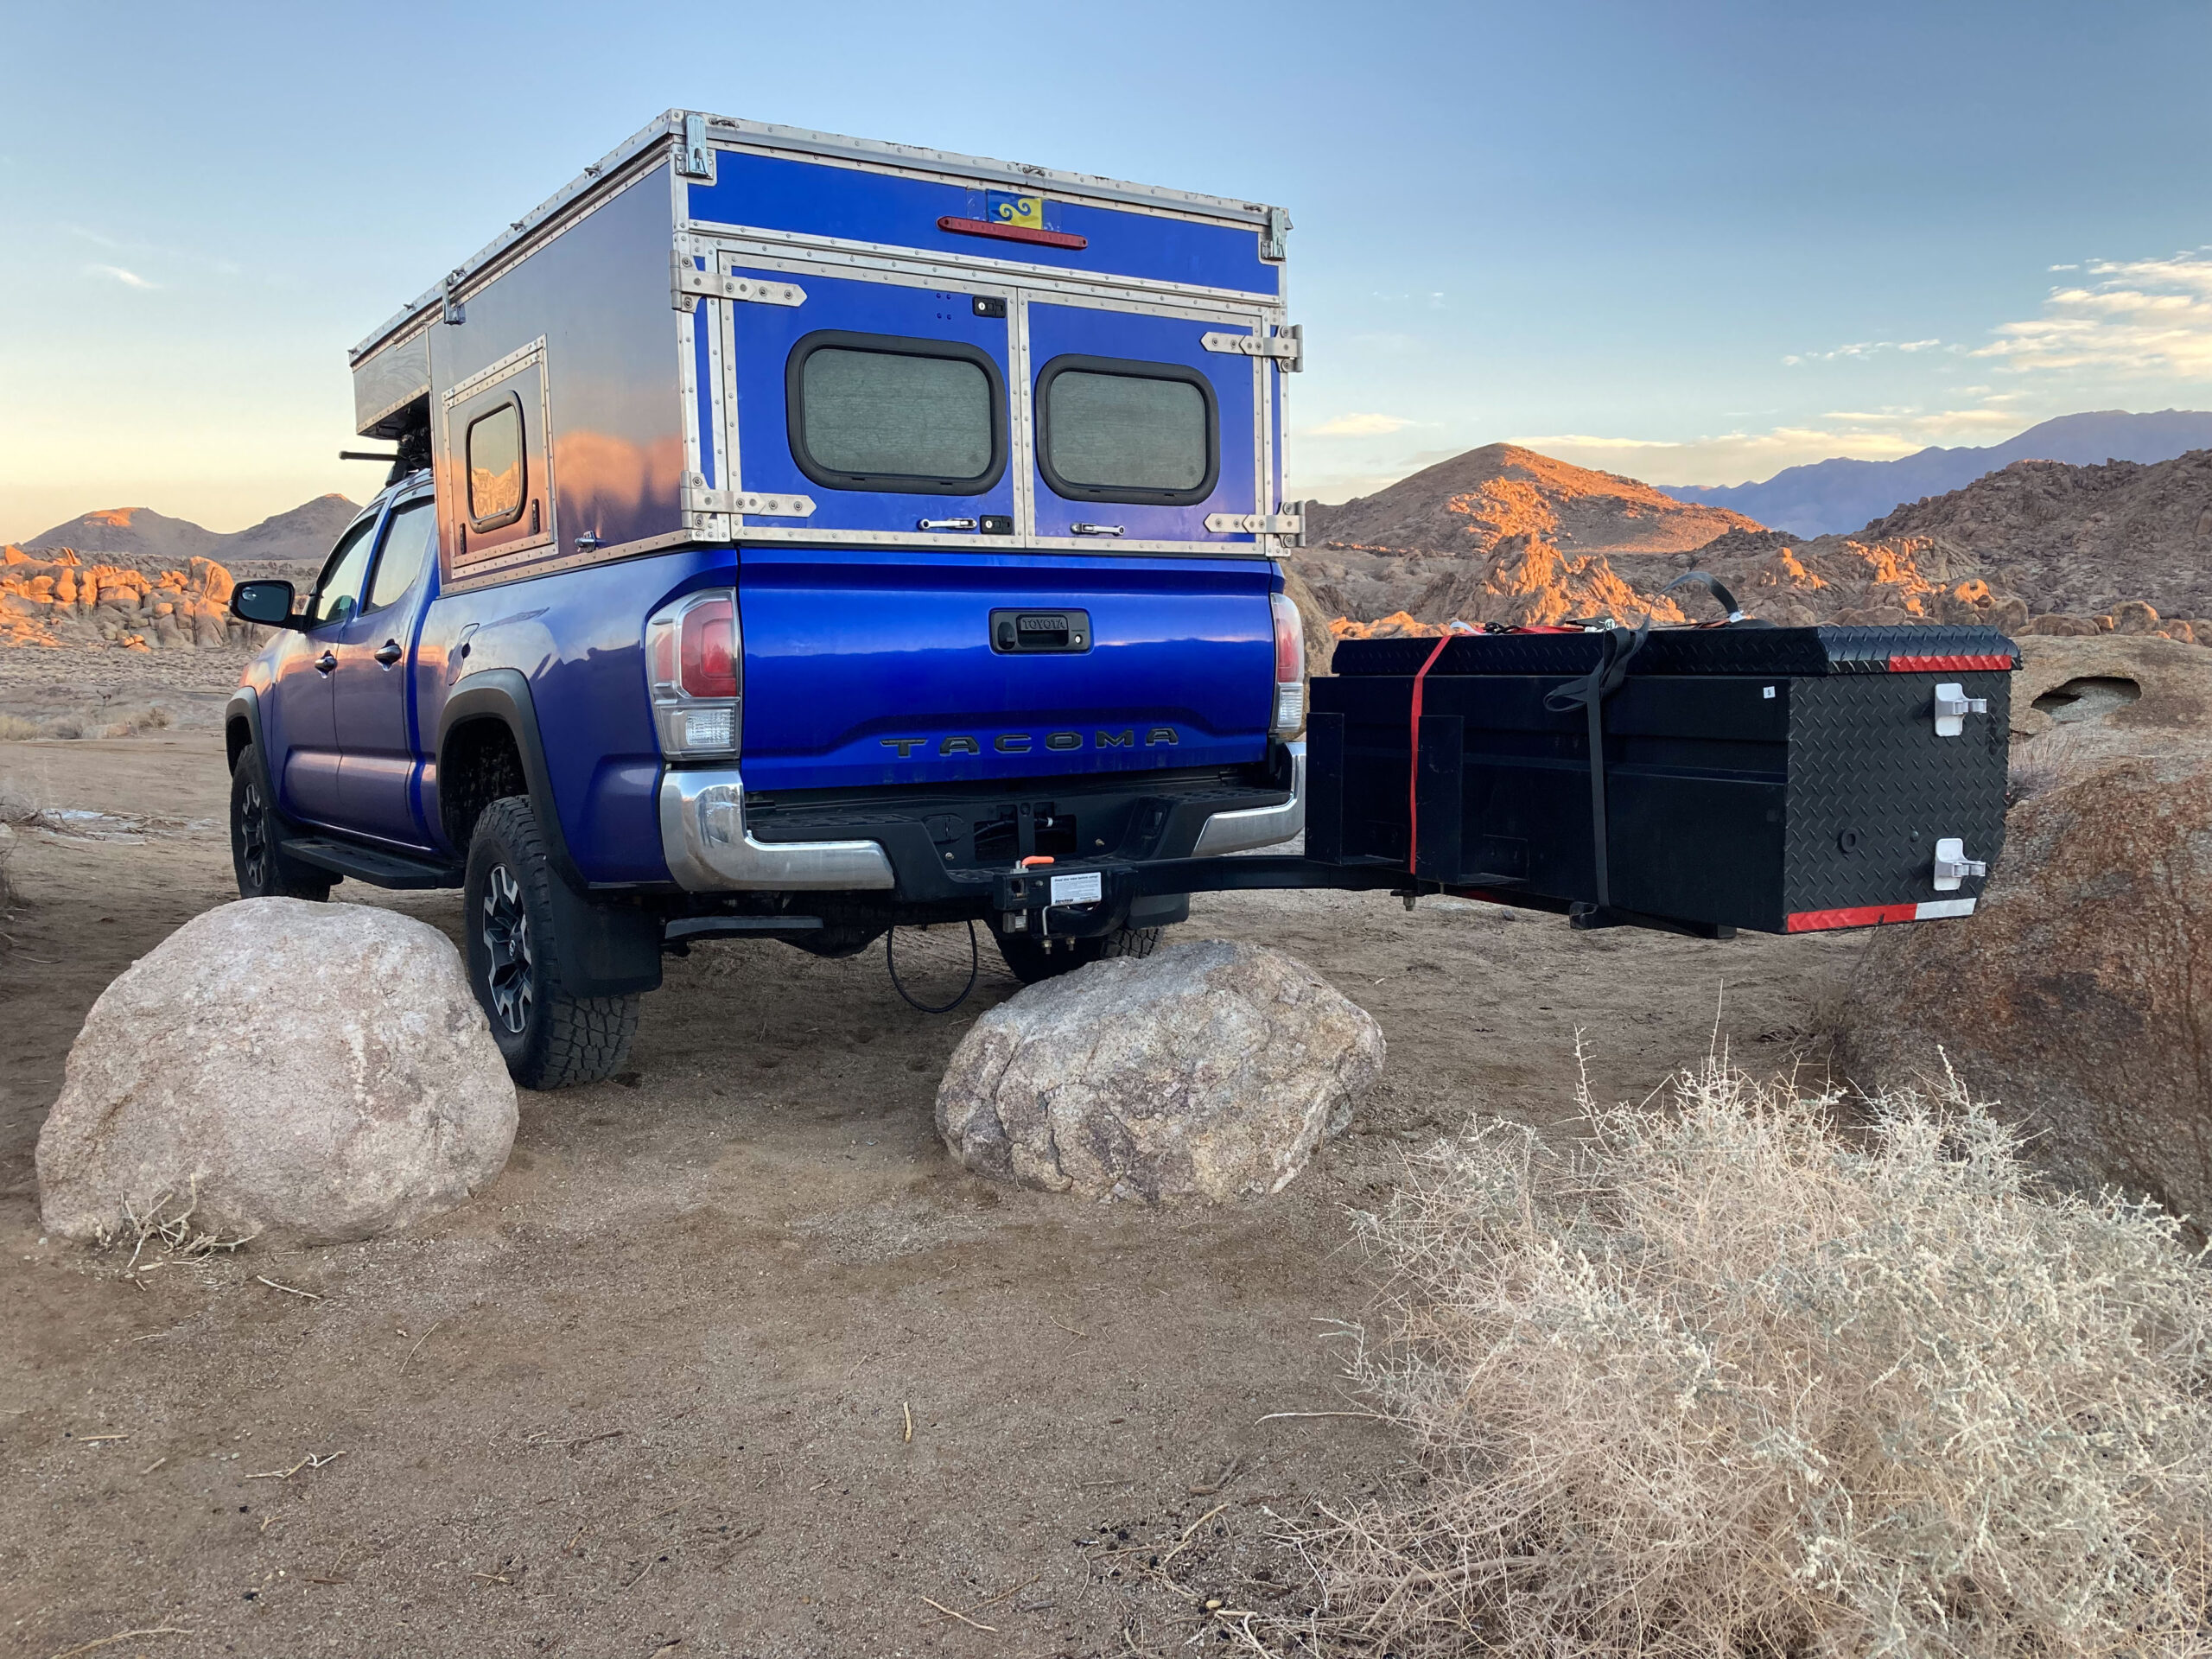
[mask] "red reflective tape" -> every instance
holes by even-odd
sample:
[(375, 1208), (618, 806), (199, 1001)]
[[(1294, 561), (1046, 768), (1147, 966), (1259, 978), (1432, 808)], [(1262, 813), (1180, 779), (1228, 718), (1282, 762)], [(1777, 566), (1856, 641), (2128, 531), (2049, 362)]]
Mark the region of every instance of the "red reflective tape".
[(1071, 250), (1086, 250), (1089, 239), (1079, 235), (946, 215), (937, 219), (938, 229), (952, 232), (995, 238)]
[(1785, 924), (1787, 932), (1833, 930), (1916, 920), (1917, 903), (1906, 903), (1899, 905), (1866, 906), (1789, 914)]
[(1888, 660), (1888, 671), (1894, 672), (1998, 671), (2010, 671), (2013, 666), (2013, 658), (2001, 654), (1961, 654), (1937, 656), (1916, 656), (1892, 655)]

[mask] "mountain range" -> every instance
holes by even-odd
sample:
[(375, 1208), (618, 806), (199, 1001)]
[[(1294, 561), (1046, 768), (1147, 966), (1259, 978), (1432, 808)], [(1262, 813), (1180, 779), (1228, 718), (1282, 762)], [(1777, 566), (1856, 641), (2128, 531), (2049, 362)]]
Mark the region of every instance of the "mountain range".
[(240, 565), (321, 563), (346, 524), (359, 512), (359, 505), (342, 495), (331, 493), (236, 532), (221, 533), (142, 507), (101, 510), (81, 515), (20, 543), (25, 552), (50, 553), (67, 547), (85, 556), (106, 556), (136, 564), (159, 563), (181, 569), (194, 557), (212, 559), (236, 570)]
[(2115, 460), (2153, 464), (2212, 446), (2212, 412), (2171, 410), (2141, 414), (2116, 410), (2083, 412), (2045, 421), (1999, 444), (1986, 447), (1929, 448), (1888, 462), (1839, 458), (1787, 468), (1765, 481), (1733, 486), (1658, 486), (1666, 494), (1681, 502), (1732, 510), (1774, 528), (1802, 537), (1853, 531), (1906, 505), (1957, 490), (2018, 460), (2052, 461), (2088, 467)]
[(2212, 446), (2157, 463), (2017, 461), (1955, 491), (1916, 502), (1848, 533), (1803, 537), (1764, 527), (1739, 512), (1675, 499), (1635, 480), (1573, 466), (1513, 445), (1496, 444), (1470, 452), (1342, 506), (1307, 502), (1306, 544), (1283, 559), (1336, 637), (1433, 633), (1447, 624), (1545, 624), (1607, 615), (1666, 623), (1713, 619), (1715, 600), (1699, 586), (1668, 587), (1693, 568), (1720, 579), (1753, 616), (1786, 626), (1975, 622), (2033, 633), (2087, 633), (2115, 626), (2194, 640), (2199, 617), (2212, 645)]

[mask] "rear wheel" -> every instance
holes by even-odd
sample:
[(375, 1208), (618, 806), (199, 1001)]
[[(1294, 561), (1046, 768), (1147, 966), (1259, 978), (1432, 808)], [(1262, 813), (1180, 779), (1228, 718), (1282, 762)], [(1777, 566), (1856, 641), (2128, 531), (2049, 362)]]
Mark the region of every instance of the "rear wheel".
[(316, 901), (326, 900), (338, 877), (284, 854), (280, 837), (280, 823), (269, 795), (257, 747), (250, 743), (240, 753), (232, 769), (230, 818), (235, 880), (241, 898), (279, 896)]
[(469, 977), (512, 1075), (524, 1087), (543, 1090), (602, 1080), (621, 1067), (636, 1029), (639, 996), (575, 997), (563, 992), (565, 941), (556, 919), (550, 884), (557, 880), (531, 805), (524, 797), (496, 799), (483, 810), (470, 842), (463, 891)]
[(1161, 927), (1124, 928), (1098, 937), (1076, 939), (1039, 939), (1029, 934), (997, 934), (998, 948), (1009, 969), (1027, 985), (1065, 974), (1090, 963), (1114, 957), (1147, 957), (1158, 949), (1162, 935)]

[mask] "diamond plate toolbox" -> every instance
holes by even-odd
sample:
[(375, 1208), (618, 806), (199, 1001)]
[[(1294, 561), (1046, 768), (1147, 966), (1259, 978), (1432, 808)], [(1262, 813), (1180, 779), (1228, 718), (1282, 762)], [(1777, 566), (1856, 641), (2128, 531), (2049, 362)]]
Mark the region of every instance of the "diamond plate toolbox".
[[(1758, 625), (1653, 632), (1604, 698), (1595, 789), (1587, 708), (1561, 695), (1587, 683), (1609, 645), (1596, 631), (1488, 634), (1343, 643), (1332, 676), (1313, 681), (1307, 846), (1312, 856), (1409, 864), (1422, 880), (1559, 908), (1599, 904), (1601, 835), (1608, 910), (1700, 927), (1787, 932), (1969, 914), (2003, 846), (2013, 643), (1994, 630), (1964, 627), (1775, 628)], [(1417, 676), (1421, 692), (1418, 760), (1412, 717)]]

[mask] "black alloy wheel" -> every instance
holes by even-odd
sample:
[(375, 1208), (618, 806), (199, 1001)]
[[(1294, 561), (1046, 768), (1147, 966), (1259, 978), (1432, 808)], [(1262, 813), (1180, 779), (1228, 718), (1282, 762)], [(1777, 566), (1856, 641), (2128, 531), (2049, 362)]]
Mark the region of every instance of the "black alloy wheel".
[(280, 821), (269, 798), (257, 746), (250, 744), (242, 750), (232, 770), (230, 818), (235, 880), (241, 898), (287, 897), (312, 901), (326, 900), (338, 877), (284, 854), (279, 832)]
[(493, 800), (480, 815), (468, 844), (463, 892), (467, 964), (471, 985), (514, 1081), (524, 1087), (541, 1090), (601, 1081), (620, 1069), (637, 1027), (639, 995), (581, 997), (568, 994), (563, 981), (572, 968), (555, 909), (553, 884), (559, 880), (531, 802), (518, 795)]
[(486, 956), (486, 988), (491, 1018), (512, 1036), (525, 1034), (535, 999), (534, 966), (531, 950), (529, 917), (523, 904), (519, 884), (504, 864), (495, 864), (488, 873), (479, 917), (481, 942)]

